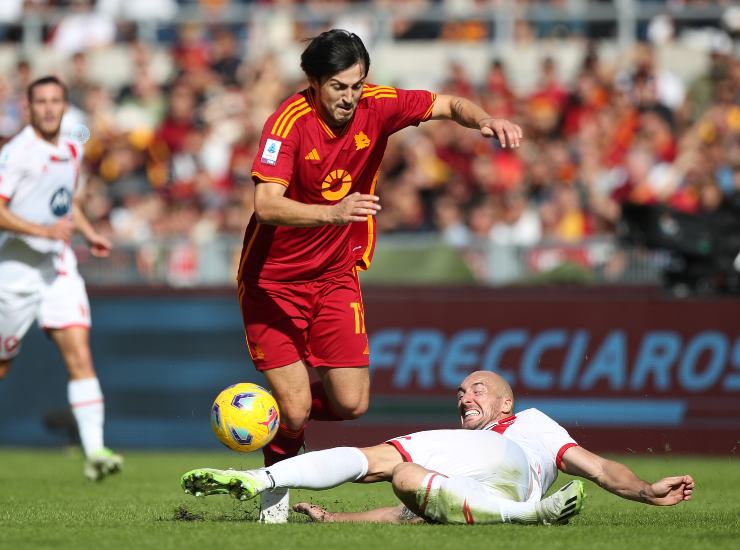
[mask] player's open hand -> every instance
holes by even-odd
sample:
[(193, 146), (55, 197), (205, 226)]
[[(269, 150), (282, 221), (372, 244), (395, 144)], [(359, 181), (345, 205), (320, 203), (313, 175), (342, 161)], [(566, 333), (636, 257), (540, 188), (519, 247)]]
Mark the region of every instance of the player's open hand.
[(112, 244), (110, 240), (103, 236), (97, 233), (88, 236), (88, 242), (92, 255), (98, 257), (108, 257), (112, 249)]
[(686, 500), (690, 500), (696, 483), (690, 475), (678, 476), (667, 477), (656, 482), (651, 485), (651, 494), (649, 498), (650, 503), (657, 505), (666, 506), (674, 505)]
[(344, 225), (354, 222), (362, 222), (366, 221), (368, 216), (375, 216), (381, 209), (378, 196), (355, 192), (345, 197), (338, 203), (332, 206), (331, 217), (331, 223), (335, 225)]
[(308, 503), (302, 502), (293, 506), (294, 511), (307, 515), (313, 522), (333, 522), (333, 515), (320, 506)]
[(502, 148), (518, 148), (523, 137), (523, 132), (520, 126), (505, 119), (497, 118), (485, 118), (478, 122), (480, 129), (482, 135), (486, 137), (495, 137), (499, 142)]
[(66, 217), (61, 219), (54, 224), (46, 227), (46, 238), (54, 240), (59, 240), (67, 242), (70, 241), (75, 229), (75, 224), (70, 218)]

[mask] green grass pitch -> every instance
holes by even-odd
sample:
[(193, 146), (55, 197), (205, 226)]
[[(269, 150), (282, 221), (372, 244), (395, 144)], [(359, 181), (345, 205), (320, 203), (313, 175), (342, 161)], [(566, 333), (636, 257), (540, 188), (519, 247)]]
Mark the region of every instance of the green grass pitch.
[[(586, 509), (567, 526), (451, 526), (435, 525), (309, 524), (304, 516), (292, 515), (288, 525), (262, 525), (254, 523), (257, 513), (255, 502), (239, 503), (224, 495), (198, 499), (182, 494), (178, 476), (193, 467), (252, 467), (258, 465), (258, 457), (224, 452), (127, 452), (124, 473), (96, 484), (83, 479), (81, 458), (77, 451), (0, 449), (0, 549), (52, 548), (93, 549), (240, 549), (364, 549), (489, 548), (589, 548), (615, 548), (637, 550), (660, 548), (738, 548), (740, 543), (740, 464), (735, 456), (713, 459), (663, 455), (619, 457), (644, 478), (652, 479), (671, 474), (692, 473), (698, 484), (693, 501), (669, 508), (650, 507), (616, 498), (587, 481)], [(395, 503), (388, 484), (368, 485), (346, 485), (326, 492), (292, 491), (292, 502), (308, 500), (335, 510), (361, 510)], [(562, 485), (568, 477), (560, 475), (555, 487)]]

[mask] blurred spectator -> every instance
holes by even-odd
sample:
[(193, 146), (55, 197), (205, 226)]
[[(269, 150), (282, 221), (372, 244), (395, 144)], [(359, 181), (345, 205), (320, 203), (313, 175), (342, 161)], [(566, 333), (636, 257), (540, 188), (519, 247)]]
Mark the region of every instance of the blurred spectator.
[(547, 227), (543, 233), (543, 237), (559, 241), (574, 243), (582, 240), (590, 234), (590, 224), (588, 215), (581, 205), (578, 190), (572, 185), (561, 183), (553, 187), (551, 200), (541, 206), (546, 211)]
[(96, 8), (98, 12), (114, 19), (129, 19), (135, 21), (147, 21), (151, 20), (162, 21), (170, 21), (177, 14), (178, 6), (176, 0), (97, 0)]
[(68, 91), (69, 102), (80, 109), (83, 106), (85, 97), (91, 87), (91, 83), (88, 76), (88, 68), (87, 57), (84, 52), (77, 52), (72, 55), (71, 62), (71, 67), (65, 81)]
[(71, 54), (112, 44), (115, 39), (115, 25), (111, 17), (101, 13), (93, 12), (93, 0), (70, 0), (68, 11), (53, 31), (51, 39), (51, 44), (55, 50), (65, 54)]
[(557, 72), (555, 60), (548, 56), (543, 59), (540, 66), (541, 70), (538, 86), (528, 99), (527, 111), (532, 118), (534, 126), (540, 134), (548, 135), (556, 130), (560, 115), (568, 97), (568, 91), (560, 82)]
[(502, 196), (502, 210), (500, 216), (491, 229), (490, 238), (492, 242), (499, 245), (514, 246), (531, 246), (537, 244), (542, 236), (541, 222), (537, 211), (530, 207), (526, 196), (520, 190), (509, 190)]
[(466, 70), (463, 61), (459, 59), (451, 59), (448, 64), (448, 75), (443, 82), (442, 89), (443, 93), (471, 98), (474, 94), (474, 87)]
[(4, 74), (0, 74), (0, 139), (4, 140), (13, 136), (21, 127), (23, 123), (23, 115), (22, 111), (23, 105), (23, 99), (15, 93), (10, 81)]
[(435, 201), (434, 206), (435, 211), (434, 218), (435, 227), (438, 230), (443, 241), (450, 246), (457, 248), (462, 248), (471, 245), (471, 236), (470, 231), (466, 225), (461, 207), (452, 197), (443, 195)]
[(121, 127), (133, 130), (138, 130), (153, 133), (162, 121), (167, 111), (167, 100), (163, 91), (153, 78), (148, 70), (136, 70), (133, 85), (123, 89), (119, 95), (117, 102), (119, 106), (118, 115)]
[(234, 86), (238, 85), (238, 72), (242, 61), (236, 36), (233, 32), (225, 28), (220, 28), (214, 33), (212, 53), (210, 66), (212, 71), (218, 76), (223, 84), (227, 86)]

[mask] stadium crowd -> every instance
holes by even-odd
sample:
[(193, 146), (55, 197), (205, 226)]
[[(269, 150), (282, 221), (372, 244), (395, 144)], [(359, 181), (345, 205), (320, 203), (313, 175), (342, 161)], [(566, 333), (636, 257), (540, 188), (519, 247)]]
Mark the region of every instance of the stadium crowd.
[[(515, 93), (505, 62), (493, 58), (482, 82), (473, 81), (461, 59), (440, 70), (438, 91), (470, 97), (494, 114), (515, 121), (525, 129), (525, 145), (513, 153), (454, 125), (431, 121), (412, 133), (400, 133), (390, 144), (384, 161), (380, 192), (383, 208), (377, 222), (381, 232), (438, 232), (449, 245), (464, 248), (477, 241), (528, 246), (543, 241), (575, 243), (592, 236), (613, 234), (623, 201), (665, 205), (690, 214), (740, 207), (740, 58), (734, 55), (732, 41), (712, 48), (710, 70), (693, 81), (684, 82), (657, 64), (654, 48), (646, 41), (635, 46), (630, 63), (616, 66), (601, 60), (597, 46), (589, 46), (574, 80), (562, 81), (557, 61), (543, 50), (537, 87), (528, 93)], [(124, 86), (114, 87), (89, 80), (88, 49), (96, 44), (76, 43), (81, 35), (87, 40), (118, 41), (128, 28), (88, 21), (86, 34), (63, 28), (75, 14), (99, 15), (87, 0), (56, 3), (70, 5), (70, 15), (46, 32), (49, 45), (63, 51), (70, 61), (61, 76), (69, 85), (72, 108), (64, 127), (74, 135), (90, 128), (85, 148), (87, 211), (97, 228), (116, 241), (143, 244), (151, 240), (185, 236), (199, 244), (222, 234), (240, 237), (252, 212), (253, 190), (250, 171), (263, 121), (286, 96), (305, 85), (283, 75), (273, 55), (248, 56), (248, 25), (212, 25), (192, 22), (178, 26), (166, 53), (173, 70), (163, 77), (153, 70), (152, 45), (132, 38), (127, 44), (134, 75)], [(0, 134), (5, 141), (24, 125), (23, 89), (35, 75), (33, 58), (19, 58), (12, 74), (0, 76)], [(533, 41), (537, 34), (523, 22), (514, 40)], [(178, 3), (169, 0), (146, 0), (149, 8), (176, 9)], [(25, 6), (41, 10), (54, 2), (29, 1)], [(294, 34), (306, 36), (323, 29), (295, 28)], [(112, 0), (98, 0), (112, 10), (122, 7)], [(209, 9), (230, 3), (202, 0)]]

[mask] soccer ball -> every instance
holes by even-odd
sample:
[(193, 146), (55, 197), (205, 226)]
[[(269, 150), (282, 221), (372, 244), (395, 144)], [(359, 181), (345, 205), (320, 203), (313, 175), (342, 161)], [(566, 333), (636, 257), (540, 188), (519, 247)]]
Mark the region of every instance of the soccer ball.
[(260, 386), (252, 383), (238, 383), (223, 390), (216, 398), (211, 409), (211, 425), (219, 441), (230, 449), (240, 452), (250, 452), (260, 449), (272, 440), (278, 428), (279, 420), (279, 411), (276, 401), (268, 391)]

